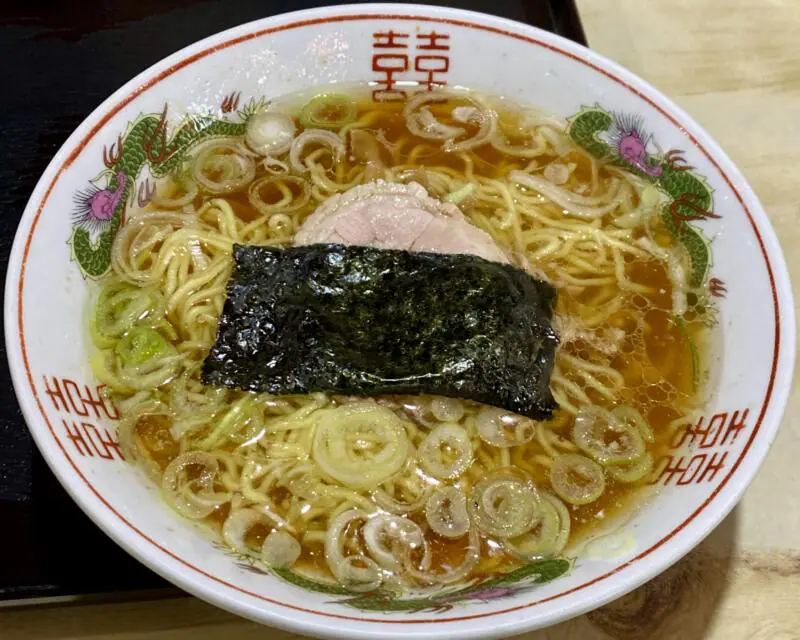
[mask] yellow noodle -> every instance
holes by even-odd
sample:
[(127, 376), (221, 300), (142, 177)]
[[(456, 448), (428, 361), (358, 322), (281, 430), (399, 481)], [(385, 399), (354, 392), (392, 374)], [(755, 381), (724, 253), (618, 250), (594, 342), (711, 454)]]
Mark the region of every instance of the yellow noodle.
[[(515, 120), (500, 118), (502, 134), (515, 155), (487, 147), (451, 154), (443, 152), (441, 141), (422, 139), (390, 123), (400, 114), (397, 107), (360, 107), (356, 119), (333, 132), (348, 146), (353, 129), (370, 131), (382, 146), (381, 159), (392, 159), (376, 173), (394, 182), (417, 180), (438, 198), (473, 184), (470, 197), (459, 203), (466, 218), (483, 230), (521, 267), (555, 284), (559, 291), (556, 311), (563, 337), (551, 378), (551, 392), (560, 409), (551, 422), (537, 422), (531, 442), (503, 449), (483, 442), (477, 428), (480, 405), (466, 402), (459, 423), (466, 431), (473, 449), (473, 464), (454, 483), (468, 495), (479, 481), (499, 469), (513, 466), (548, 487), (549, 469), (555, 456), (579, 451), (570, 436), (575, 416), (588, 405), (642, 404), (639, 386), (660, 383), (684, 363), (676, 353), (647, 352), (647, 343), (660, 326), (655, 319), (645, 323), (646, 309), (634, 307), (634, 300), (650, 301), (662, 293), (635, 272), (639, 265), (673, 274), (685, 272), (663, 224), (642, 203), (642, 192), (650, 183), (621, 168), (599, 161), (576, 146), (558, 124), (538, 113), (536, 122), (521, 133)], [(232, 407), (251, 395), (252, 408), (210, 450), (219, 467), (214, 486), (231, 493), (230, 508), (256, 507), (278, 525), (287, 525), (304, 546), (324, 544), (329, 520), (349, 509), (376, 511), (372, 490), (340, 486), (314, 460), (313, 444), (319, 413), (352, 399), (319, 395), (278, 398), (227, 390), (220, 394), (202, 384), (199, 371), (215, 337), (233, 264), (233, 243), (290, 245), (298, 229), (318, 204), (365, 181), (365, 169), (346, 154), (338, 160), (327, 146), (313, 147), (302, 159), (306, 193), (301, 196), (283, 179), (272, 181), (275, 192), (269, 215), (252, 210), (247, 203), (247, 189), (227, 197), (199, 193), (192, 203), (168, 211), (146, 210), (129, 217), (116, 237), (110, 280), (154, 288), (163, 299), (165, 313), (156, 326), (173, 344), (181, 360), (174, 381), (158, 388), (114, 394), (126, 417), (149, 402), (162, 403), (181, 435), (176, 447), (182, 453), (198, 450)], [(592, 220), (578, 218), (540, 194), (509, 179), (511, 171), (523, 171), (533, 176), (566, 175), (557, 188), (585, 207), (615, 206), (611, 213)], [(413, 458), (393, 477), (381, 481), (380, 487), (390, 498), (407, 505), (424, 500), (435, 486)], [(380, 400), (402, 418), (412, 457), (436, 422), (429, 411), (421, 421), (407, 416), (399, 399)], [(140, 449), (152, 476), (158, 477), (159, 461), (143, 435), (131, 424), (127, 436)], [(674, 391), (662, 405), (690, 411), (698, 401)], [(688, 415), (669, 421), (658, 436), (661, 443), (692, 421)], [(446, 119), (447, 110), (435, 104), (430, 110), (447, 125), (475, 131), (473, 125)], [(482, 560), (484, 569), (507, 567), (507, 555)], [(257, 160), (256, 179), (271, 176)], [(307, 205), (294, 207), (298, 197), (309, 197)], [(365, 437), (361, 443), (366, 448), (375, 444)], [(229, 138), (243, 149), (242, 138)], [(160, 192), (175, 192), (168, 183)]]

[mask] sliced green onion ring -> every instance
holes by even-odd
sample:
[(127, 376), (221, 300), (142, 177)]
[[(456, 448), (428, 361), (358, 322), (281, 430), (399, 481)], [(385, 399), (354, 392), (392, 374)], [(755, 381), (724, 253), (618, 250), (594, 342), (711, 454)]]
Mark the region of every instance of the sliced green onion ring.
[(175, 347), (155, 329), (145, 326), (130, 328), (116, 344), (114, 350), (124, 366), (138, 366), (143, 365), (154, 359), (159, 359), (176, 354)]
[(622, 419), (605, 409), (592, 405), (582, 407), (576, 417), (572, 432), (574, 442), (582, 451), (601, 464), (606, 465), (615, 465), (633, 462), (644, 454), (645, 450), (644, 440), (637, 427)]
[(560, 498), (573, 505), (584, 505), (595, 501), (601, 496), (605, 489), (605, 480), (602, 467), (592, 460), (584, 456), (576, 454), (563, 454), (554, 458), (550, 470), (550, 479), (553, 489)]
[(255, 165), (253, 159), (242, 151), (239, 143), (229, 139), (212, 139), (198, 146), (192, 165), (192, 176), (194, 180), (200, 187), (213, 194), (221, 194), (239, 190), (244, 188), (251, 183), (255, 176)]
[(456, 567), (441, 573), (419, 569), (409, 560), (406, 565), (406, 569), (407, 573), (420, 582), (427, 584), (450, 584), (459, 582), (468, 576), (479, 562), (480, 556), (480, 537), (477, 531), (472, 527), (468, 533), (467, 547), (462, 562)]
[(331, 93), (325, 93), (316, 96), (303, 106), (299, 118), (303, 128), (318, 128), (332, 130), (337, 130), (357, 119), (357, 105), (351, 98), (343, 94)]
[(247, 122), (245, 137), (248, 147), (262, 156), (272, 155), (276, 156), (288, 151), (295, 136), (296, 130), (295, 124), (291, 117), (285, 114), (274, 112), (263, 112), (253, 115)]
[(524, 478), (512, 473), (502, 472), (485, 478), (475, 485), (470, 500), (470, 512), (477, 527), (486, 533), (502, 538), (512, 537), (521, 535), (532, 529), (541, 519), (541, 499), (535, 486)]
[(312, 457), (326, 475), (338, 482), (352, 489), (372, 489), (399, 471), (407, 459), (410, 446), (404, 422), (389, 409), (371, 401), (359, 401), (333, 408), (319, 410), (316, 415), (317, 423), (313, 438)]
[[(230, 494), (225, 492), (215, 492), (214, 483), (219, 470), (217, 459), (210, 454), (198, 452), (186, 452), (173, 459), (165, 470), (160, 483), (167, 502), (182, 515), (190, 519), (199, 520), (208, 516), (219, 506), (230, 500)], [(187, 473), (192, 466), (200, 472), (190, 477)]]
[(173, 191), (173, 195), (165, 196), (159, 192), (158, 185), (151, 197), (151, 202), (155, 207), (167, 209), (179, 209), (193, 202), (199, 192), (197, 184), (191, 179), (185, 176), (173, 176), (171, 179), (171, 186), (178, 187), (177, 192), (184, 195), (174, 195), (175, 191)]
[(287, 568), (292, 566), (300, 556), (302, 551), (300, 543), (290, 534), (285, 531), (276, 530), (271, 532), (264, 541), (261, 552), (262, 559), (267, 565), (278, 568)]
[(366, 521), (368, 517), (367, 512), (357, 509), (351, 509), (341, 513), (330, 521), (324, 543), (325, 555), (328, 566), (335, 578), (343, 585), (355, 591), (371, 591), (379, 587), (383, 580), (383, 575), (378, 563), (362, 554), (345, 556), (345, 533), (352, 522)]
[(503, 543), (513, 555), (528, 561), (556, 555), (562, 552), (569, 538), (570, 528), (570, 515), (564, 504), (557, 497), (545, 492), (541, 492), (542, 501), (540, 506), (542, 514), (540, 522), (531, 530), (523, 535), (508, 539)]
[(646, 454), (630, 464), (609, 466), (607, 470), (609, 474), (614, 480), (625, 483), (633, 483), (638, 482), (646, 478), (653, 471), (653, 461), (650, 454)]
[(502, 409), (487, 406), (481, 409), (477, 417), (477, 429), (482, 440), (488, 444), (499, 447), (510, 447), (524, 444), (532, 440), (536, 431), (536, 424), (531, 420)]
[(92, 356), (91, 363), (92, 369), (98, 379), (112, 389), (127, 394), (132, 390), (151, 390), (161, 386), (174, 378), (184, 357), (176, 349), (164, 336), (150, 326), (133, 326), (115, 343), (114, 348), (97, 352)]
[(438, 535), (448, 538), (460, 538), (469, 531), (470, 525), (466, 497), (462, 491), (453, 486), (445, 486), (435, 491), (425, 504), (425, 515), (430, 528)]
[(315, 144), (329, 147), (332, 155), (334, 164), (338, 163), (345, 155), (345, 145), (341, 138), (333, 132), (320, 129), (307, 129), (295, 138), (292, 143), (289, 154), (289, 164), (294, 171), (301, 173), (308, 171), (310, 169), (304, 164), (303, 157), (304, 151), (308, 145)]
[(437, 427), (428, 434), (419, 446), (418, 453), (420, 463), (427, 472), (436, 478), (442, 480), (454, 479), (462, 475), (471, 464), (473, 455), (472, 444), (467, 433), (463, 427), (453, 424), (445, 424)]
[(401, 502), (390, 496), (386, 491), (380, 489), (372, 493), (372, 500), (382, 509), (391, 513), (402, 515), (418, 511), (424, 507), (431, 493), (430, 489), (426, 490), (417, 498), (410, 502)]
[(612, 414), (622, 421), (631, 424), (637, 428), (643, 440), (647, 443), (653, 443), (655, 440), (655, 435), (650, 425), (648, 424), (639, 411), (628, 405), (619, 405), (613, 409)]
[(253, 551), (246, 541), (246, 536), (249, 530), (258, 524), (262, 524), (271, 529), (275, 523), (264, 514), (253, 509), (247, 508), (239, 508), (237, 509), (232, 509), (225, 521), (222, 528), (222, 536), (225, 542), (236, 552), (242, 554), (249, 554)]
[(420, 526), (413, 521), (406, 517), (388, 514), (376, 514), (368, 519), (361, 529), (365, 546), (370, 555), (383, 569), (397, 573), (401, 572), (405, 563), (405, 559), (416, 552), (421, 551), (422, 555), (420, 566), (426, 569), (430, 564), (430, 557), (427, 544)]
[(431, 399), (430, 406), (430, 412), (437, 421), (445, 423), (456, 423), (460, 421), (464, 414), (464, 407), (461, 401), (455, 398), (438, 396)]
[(90, 320), (90, 331), (94, 344), (100, 348), (111, 348), (122, 335), (136, 324), (145, 320), (158, 320), (163, 314), (165, 306), (164, 298), (154, 287), (140, 287), (117, 281), (105, 285), (98, 294)]

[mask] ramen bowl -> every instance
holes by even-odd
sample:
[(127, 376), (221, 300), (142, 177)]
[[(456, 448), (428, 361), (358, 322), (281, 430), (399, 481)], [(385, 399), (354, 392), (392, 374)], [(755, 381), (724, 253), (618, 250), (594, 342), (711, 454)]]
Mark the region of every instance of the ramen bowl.
[[(299, 633), (322, 637), (483, 638), (505, 636), (551, 625), (602, 605), (649, 580), (686, 554), (728, 514), (753, 478), (777, 432), (788, 395), (795, 353), (793, 305), (787, 271), (776, 237), (755, 194), (724, 152), (686, 113), (641, 79), (592, 51), (535, 28), (485, 15), (445, 8), (404, 5), (362, 5), (324, 8), (279, 16), (247, 24), (203, 40), (171, 56), (134, 78), (94, 111), (59, 150), (36, 187), (19, 226), (8, 269), (5, 306), (6, 340), (15, 389), (31, 433), (54, 473), (81, 508), (117, 543), (153, 570), (194, 595), (244, 617)], [(215, 123), (218, 130), (241, 127), (243, 118), (272, 98), (332, 83), (370, 83), (376, 99), (402, 95), (413, 83), (416, 88), (464, 87), (534, 105), (566, 118), (571, 128), (581, 128), (586, 151), (637, 168), (629, 149), (604, 136), (613, 121), (674, 170), (679, 179), (661, 182), (692, 265), (695, 287), (706, 289), (717, 310), (710, 390), (702, 410), (674, 435), (671, 448), (656, 463), (645, 502), (573, 550), (570, 570), (552, 582), (532, 574), (385, 600), (323, 587), (294, 573), (258, 570), (226, 551), (166, 506), (154, 485), (125, 460), (115, 430), (120, 413), (91, 374), (85, 317), (93, 281), (110, 268), (109, 243), (119, 226), (111, 214), (122, 198), (147, 199), (150, 182), (178, 146), (199, 143), (205, 128), (178, 140), (177, 125), (189, 117)], [(90, 206), (81, 221), (72, 215), (74, 198)], [(111, 174), (123, 152), (133, 159), (122, 174)], [(97, 228), (86, 228), (88, 213)]]

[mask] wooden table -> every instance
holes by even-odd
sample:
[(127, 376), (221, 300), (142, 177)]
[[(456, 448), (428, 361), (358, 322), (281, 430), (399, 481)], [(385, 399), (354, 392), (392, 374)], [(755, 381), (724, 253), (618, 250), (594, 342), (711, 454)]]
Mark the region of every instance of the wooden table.
[[(590, 46), (646, 78), (691, 113), (729, 153), (759, 194), (783, 245), (794, 281), (800, 283), (800, 198), (797, 194), (800, 169), (800, 62), (798, 43), (800, 35), (800, 1), (788, 0), (578, 0)], [(793, 479), (800, 450), (800, 393), (795, 389), (780, 433), (766, 463), (740, 505), (706, 542), (672, 569), (625, 598), (587, 616), (547, 630), (521, 636), (527, 640), (664, 640), (681, 637), (690, 640), (800, 640), (800, 504)], [(299, 637), (244, 621), (195, 599), (185, 597), (122, 604), (82, 604), (30, 608), (0, 612), (0, 638), (52, 638), (182, 640), (267, 638), (281, 640)]]

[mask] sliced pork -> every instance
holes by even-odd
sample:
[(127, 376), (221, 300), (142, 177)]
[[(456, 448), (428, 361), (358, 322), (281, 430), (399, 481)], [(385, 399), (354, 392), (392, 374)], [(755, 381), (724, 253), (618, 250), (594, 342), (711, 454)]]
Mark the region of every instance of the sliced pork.
[(509, 259), (487, 233), (471, 224), (456, 206), (430, 197), (425, 189), (417, 183), (398, 184), (379, 181), (355, 187), (324, 202), (306, 221), (297, 232), (295, 241), (297, 245), (324, 243), (367, 245), (378, 248), (453, 254), (472, 254), (491, 261), (508, 263)]

